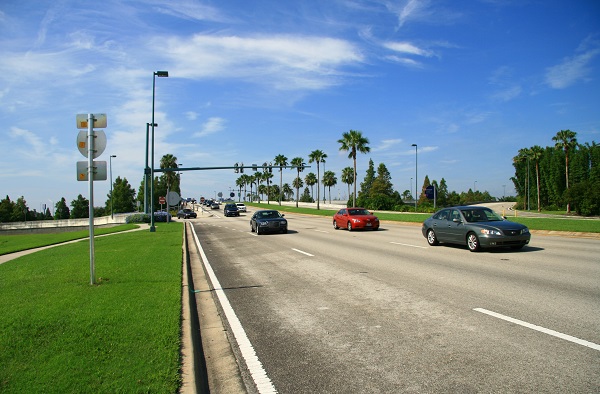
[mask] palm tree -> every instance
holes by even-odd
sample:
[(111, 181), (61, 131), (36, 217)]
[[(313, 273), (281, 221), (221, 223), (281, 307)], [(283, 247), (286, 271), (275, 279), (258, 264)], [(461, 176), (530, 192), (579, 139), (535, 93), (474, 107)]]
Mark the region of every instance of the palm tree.
[(329, 193), (329, 202), (331, 205), (331, 187), (336, 185), (337, 183), (337, 179), (334, 172), (332, 171), (325, 171), (323, 175), (323, 179), (322, 182), (324, 186), (324, 187), (328, 187)]
[(262, 202), (261, 201), (261, 196), (259, 192), (259, 189), (261, 185), (261, 181), (265, 178), (263, 178), (263, 173), (261, 172), (256, 172), (253, 176), (256, 183), (256, 192), (258, 199), (258, 203)]
[[(162, 177), (166, 185), (167, 209), (169, 211), (168, 194), (171, 188), (179, 190), (179, 184), (175, 184), (179, 177), (178, 173), (171, 171), (165, 171)], [(160, 161), (160, 169), (173, 168), (178, 168), (177, 157), (171, 154), (165, 154)]]
[(293, 195), (293, 191), (291, 187), (288, 183), (282, 185), (282, 192), (285, 197), (289, 200), (290, 197), (289, 196)]
[[(287, 157), (281, 154), (279, 154), (274, 158), (274, 162), (276, 166), (287, 166), (288, 162), (287, 161)], [(281, 167), (279, 168), (280, 176), (280, 191), (282, 188), (282, 172), (283, 168)], [(279, 199), (279, 205), (281, 205), (281, 194), (280, 192)]]
[(544, 151), (542, 147), (536, 145), (529, 149), (529, 154), (531, 159), (533, 159), (535, 163), (536, 173), (537, 198), (537, 208), (538, 212), (541, 212), (540, 189), (540, 180), (539, 161), (542, 156)]
[(270, 172), (270, 169), (268, 169), (264, 171), (262, 175), (263, 180), (267, 183), (266, 188), (267, 199), (267, 203), (270, 204), (270, 185), (269, 187), (270, 181), (273, 176), (272, 172)]
[(530, 195), (529, 190), (529, 167), (530, 149), (526, 148), (523, 148), (518, 150), (518, 155), (513, 158), (513, 162), (516, 163), (526, 162), (527, 166), (525, 174), (526, 179), (525, 180), (524, 191), (525, 189), (524, 196), (524, 209), (528, 209), (529, 195)]
[(320, 209), (320, 188), (319, 184), (320, 182), (319, 171), (319, 163), (325, 163), (325, 158), (326, 160), (327, 156), (323, 151), (319, 150), (315, 150), (309, 154), (309, 163), (316, 162), (317, 166), (317, 209)]
[(239, 190), (238, 197), (238, 201), (242, 201), (240, 199), (240, 197), (242, 194), (242, 187), (244, 187), (246, 183), (245, 180), (245, 175), (240, 175), (236, 180), (236, 186), (238, 186)]
[(311, 196), (313, 199), (314, 201), (314, 191), (313, 186), (317, 183), (317, 179), (316, 175), (312, 172), (309, 172), (305, 177), (305, 179), (304, 180), (306, 185), (311, 187)]
[(348, 166), (343, 169), (342, 168), (341, 178), (342, 182), (348, 185), (348, 196), (350, 196), (350, 187), (354, 182), (355, 177), (354, 176), (354, 170), (353, 168)]
[[(552, 137), (552, 140), (556, 142), (555, 147), (558, 150), (563, 150), (565, 154), (565, 166), (566, 188), (568, 191), (569, 187), (569, 150), (573, 148), (577, 145), (576, 133), (568, 129), (557, 132), (556, 136)], [(570, 203), (571, 202), (567, 201), (567, 213), (571, 213), (570, 207)]]
[(296, 157), (291, 160), (291, 165), (295, 167), (296, 167), (297, 173), (297, 177), (293, 182), (293, 184), (296, 189), (296, 207), (298, 207), (299, 192), (299, 188), (303, 186), (303, 184), (302, 180), (299, 175), (300, 172), (303, 171), (304, 161), (303, 163), (303, 158), (299, 157)]
[(364, 153), (370, 152), (369, 141), (367, 138), (362, 136), (362, 131), (351, 130), (348, 132), (343, 133), (342, 138), (337, 142), (341, 144), (340, 149), (342, 151), (350, 151), (348, 158), (353, 158), (354, 179), (353, 186), (354, 184), (353, 202), (353, 206), (357, 205), (356, 204), (356, 176), (357, 172), (356, 167), (356, 158), (357, 152)]

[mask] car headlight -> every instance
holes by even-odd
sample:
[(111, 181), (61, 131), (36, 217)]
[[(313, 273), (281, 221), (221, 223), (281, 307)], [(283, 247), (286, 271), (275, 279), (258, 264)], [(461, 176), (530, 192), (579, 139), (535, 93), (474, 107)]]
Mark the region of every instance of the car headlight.
[(259, 226), (267, 226), (268, 224), (268, 222), (266, 221), (260, 221), (258, 222)]
[(482, 229), (479, 231), (483, 234), (488, 235), (502, 235), (502, 233), (501, 232), (497, 230), (486, 229)]
[(529, 234), (529, 230), (526, 226), (525, 228), (521, 230), (521, 234)]
[(287, 221), (283, 220), (280, 222), (282, 225), (287, 225)]
[(355, 223), (359, 223), (362, 221), (359, 219), (354, 219), (353, 217), (352, 222)]

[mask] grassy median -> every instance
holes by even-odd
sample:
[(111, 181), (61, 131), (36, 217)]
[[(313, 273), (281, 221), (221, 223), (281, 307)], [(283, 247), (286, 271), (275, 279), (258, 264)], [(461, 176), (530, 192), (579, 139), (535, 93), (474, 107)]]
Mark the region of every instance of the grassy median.
[(0, 389), (2, 393), (44, 392), (53, 393), (96, 392), (176, 392), (180, 383), (180, 333), (182, 242), (182, 223), (157, 224), (157, 232), (138, 231), (97, 238), (95, 244), (96, 285), (90, 285), (89, 243), (84, 241), (48, 249), (10, 261), (0, 265)]

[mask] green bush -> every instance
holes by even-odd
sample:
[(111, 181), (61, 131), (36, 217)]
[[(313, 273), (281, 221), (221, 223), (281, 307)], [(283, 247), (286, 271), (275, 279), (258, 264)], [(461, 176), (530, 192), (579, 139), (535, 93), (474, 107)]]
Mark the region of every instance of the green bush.
[(127, 216), (126, 221), (126, 223), (150, 223), (150, 214), (138, 213)]

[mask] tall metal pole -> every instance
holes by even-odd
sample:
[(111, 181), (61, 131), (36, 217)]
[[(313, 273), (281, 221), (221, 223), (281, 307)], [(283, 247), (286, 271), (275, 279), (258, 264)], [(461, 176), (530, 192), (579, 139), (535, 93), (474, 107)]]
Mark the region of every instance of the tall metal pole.
[(152, 122), (151, 126), (152, 130), (151, 145), (151, 201), (151, 210), (150, 214), (151, 218), (150, 232), (155, 232), (154, 209), (154, 135), (155, 121), (154, 117), (155, 113), (155, 82), (156, 76), (163, 77), (168, 77), (168, 71), (157, 71), (153, 73), (153, 84), (152, 107)]
[(418, 173), (417, 144), (413, 144), (411, 145), (415, 147), (415, 212), (417, 212), (417, 205), (418, 197), (417, 199), (418, 191)]
[(89, 246), (90, 262), (90, 284), (95, 285), (95, 263), (94, 258), (95, 254), (94, 247), (94, 208), (93, 189), (94, 171), (93, 162), (95, 150), (94, 147), (94, 120), (93, 114), (88, 114), (88, 170), (89, 192)]
[(149, 128), (150, 124), (146, 122), (146, 135), (145, 156), (144, 179), (144, 213), (148, 215), (149, 209), (147, 202), (148, 192), (148, 186), (149, 170), (148, 161), (149, 151), (148, 153), (149, 145)]
[(113, 194), (112, 167), (112, 158), (115, 157), (115, 158), (118, 156), (114, 155), (110, 155), (109, 158), (110, 179), (110, 190), (111, 196), (110, 200), (111, 204), (111, 219), (114, 219), (113, 206)]

